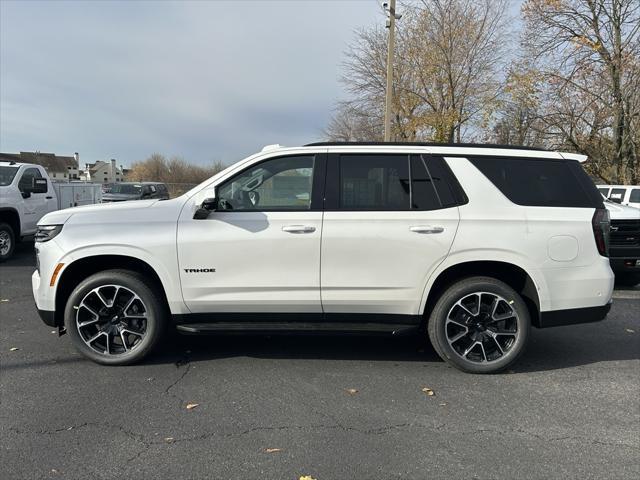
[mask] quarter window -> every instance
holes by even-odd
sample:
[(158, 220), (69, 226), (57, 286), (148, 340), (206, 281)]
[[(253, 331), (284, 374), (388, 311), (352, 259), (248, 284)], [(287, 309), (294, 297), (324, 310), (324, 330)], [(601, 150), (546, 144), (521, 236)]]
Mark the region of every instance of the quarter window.
[(636, 189), (632, 189), (630, 195), (629, 202), (634, 203), (640, 203), (640, 189), (638, 188), (634, 188)]
[(311, 206), (314, 164), (314, 156), (292, 156), (277, 158), (263, 162), (243, 172), (221, 185), (218, 189), (219, 209), (223, 210), (246, 211), (282, 211), (309, 210)]

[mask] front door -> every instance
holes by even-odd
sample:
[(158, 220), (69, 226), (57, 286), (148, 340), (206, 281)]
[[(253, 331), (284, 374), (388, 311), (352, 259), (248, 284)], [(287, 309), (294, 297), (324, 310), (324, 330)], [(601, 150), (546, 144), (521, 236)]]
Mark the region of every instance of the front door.
[(428, 170), (429, 158), (417, 155), (357, 154), (330, 155), (328, 165), (326, 210), (324, 215), (321, 259), (321, 297), (325, 313), (390, 314), (414, 315), (418, 313), (424, 288), (429, 276), (446, 257), (452, 244), (459, 221), (458, 204), (444, 184), (442, 159), (436, 159)]
[[(35, 233), (37, 226), (37, 222), (49, 211), (48, 206), (47, 196), (52, 194), (46, 193), (27, 193), (28, 196), (23, 200), (24, 216), (22, 220), (22, 226), (21, 230), (23, 235), (25, 234), (29, 235)], [(38, 168), (34, 167), (29, 167), (24, 170), (18, 184), (18, 187), (21, 193), (29, 192), (32, 187), (34, 178), (43, 178)]]
[(207, 219), (193, 219), (191, 213), (185, 216), (186, 207), (179, 222), (177, 240), (181, 282), (185, 303), (193, 313), (239, 312), (268, 312), (273, 313), (296, 312), (321, 313), (320, 292), (320, 244), (322, 224), (322, 189), (324, 185), (324, 159), (322, 155), (303, 155), (272, 158), (251, 166), (215, 187), (218, 210), (211, 212)]

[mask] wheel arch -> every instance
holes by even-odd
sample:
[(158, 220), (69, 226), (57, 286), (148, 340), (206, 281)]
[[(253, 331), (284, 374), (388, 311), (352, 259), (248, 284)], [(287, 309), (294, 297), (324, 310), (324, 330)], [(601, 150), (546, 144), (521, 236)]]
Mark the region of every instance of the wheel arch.
[(426, 322), (430, 313), (444, 290), (454, 283), (464, 278), (475, 276), (491, 277), (504, 282), (520, 294), (527, 305), (530, 315), (532, 326), (540, 326), (540, 319), (541, 303), (538, 288), (531, 275), (521, 266), (509, 262), (492, 260), (478, 260), (461, 262), (448, 266), (439, 273), (432, 282), (422, 310)]
[(21, 233), (21, 225), (19, 213), (16, 209), (12, 208), (4, 207), (6, 208), (0, 208), (0, 222), (8, 223), (13, 230), (16, 242), (20, 241)]
[(96, 255), (79, 258), (68, 265), (63, 269), (57, 284), (55, 299), (55, 324), (59, 326), (64, 325), (64, 312), (67, 301), (72, 291), (85, 279), (91, 275), (105, 270), (124, 269), (140, 273), (150, 280), (156, 290), (160, 295), (168, 312), (170, 311), (166, 292), (160, 277), (154, 268), (146, 262), (138, 258), (125, 255)]

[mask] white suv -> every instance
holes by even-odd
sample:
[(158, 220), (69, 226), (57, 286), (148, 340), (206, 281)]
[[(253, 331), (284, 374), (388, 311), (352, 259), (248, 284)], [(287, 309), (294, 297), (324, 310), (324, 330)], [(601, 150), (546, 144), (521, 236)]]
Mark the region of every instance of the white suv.
[(272, 146), (232, 166), (178, 198), (166, 201), (150, 200), (69, 209), (49, 214), (41, 220), (36, 244), (40, 263), (32, 279), (35, 301), (45, 324), (67, 331), (79, 351), (96, 362), (113, 365), (137, 362), (156, 346), (164, 329), (171, 326), (184, 333), (273, 332), (330, 332), (397, 333), (426, 328), (434, 348), (444, 360), (465, 371), (483, 373), (505, 369), (523, 352), (531, 326), (544, 327), (602, 320), (610, 308), (614, 279), (607, 256), (609, 220), (599, 192), (578, 163), (584, 156), (523, 148), (474, 145), (317, 143), (293, 149)]

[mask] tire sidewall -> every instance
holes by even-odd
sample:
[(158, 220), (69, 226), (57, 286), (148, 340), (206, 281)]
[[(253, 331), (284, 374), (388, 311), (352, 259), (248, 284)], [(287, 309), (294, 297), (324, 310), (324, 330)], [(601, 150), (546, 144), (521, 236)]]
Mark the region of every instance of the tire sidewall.
[(10, 247), (8, 253), (4, 255), (0, 254), (0, 262), (8, 260), (13, 254), (16, 245), (15, 234), (13, 230), (9, 224), (5, 223), (0, 223), (0, 231), (6, 231), (9, 235), (10, 243)]
[[(530, 315), (526, 304), (520, 295), (508, 285), (493, 278), (473, 277), (460, 281), (446, 290), (436, 304), (429, 321), (429, 334), (434, 347), (443, 359), (461, 370), (471, 373), (497, 373), (507, 368), (515, 362), (523, 352), (527, 344), (530, 331)], [(481, 364), (464, 360), (455, 352), (448, 342), (445, 329), (447, 315), (457, 301), (474, 292), (483, 292), (494, 293), (509, 301), (513, 301), (512, 306), (518, 314), (518, 335), (515, 344), (503, 358), (490, 364)]]
[[(64, 321), (66, 329), (74, 345), (82, 355), (98, 363), (106, 365), (127, 365), (139, 361), (149, 353), (158, 343), (164, 329), (165, 319), (165, 309), (157, 294), (147, 284), (142, 276), (133, 272), (112, 270), (95, 274), (82, 281), (73, 291), (67, 301), (64, 314)], [(76, 311), (83, 298), (93, 289), (99, 286), (113, 284), (124, 286), (137, 294), (145, 305), (148, 311), (146, 334), (141, 343), (133, 350), (127, 353), (110, 356), (98, 353), (85, 343), (78, 332), (76, 320)]]

